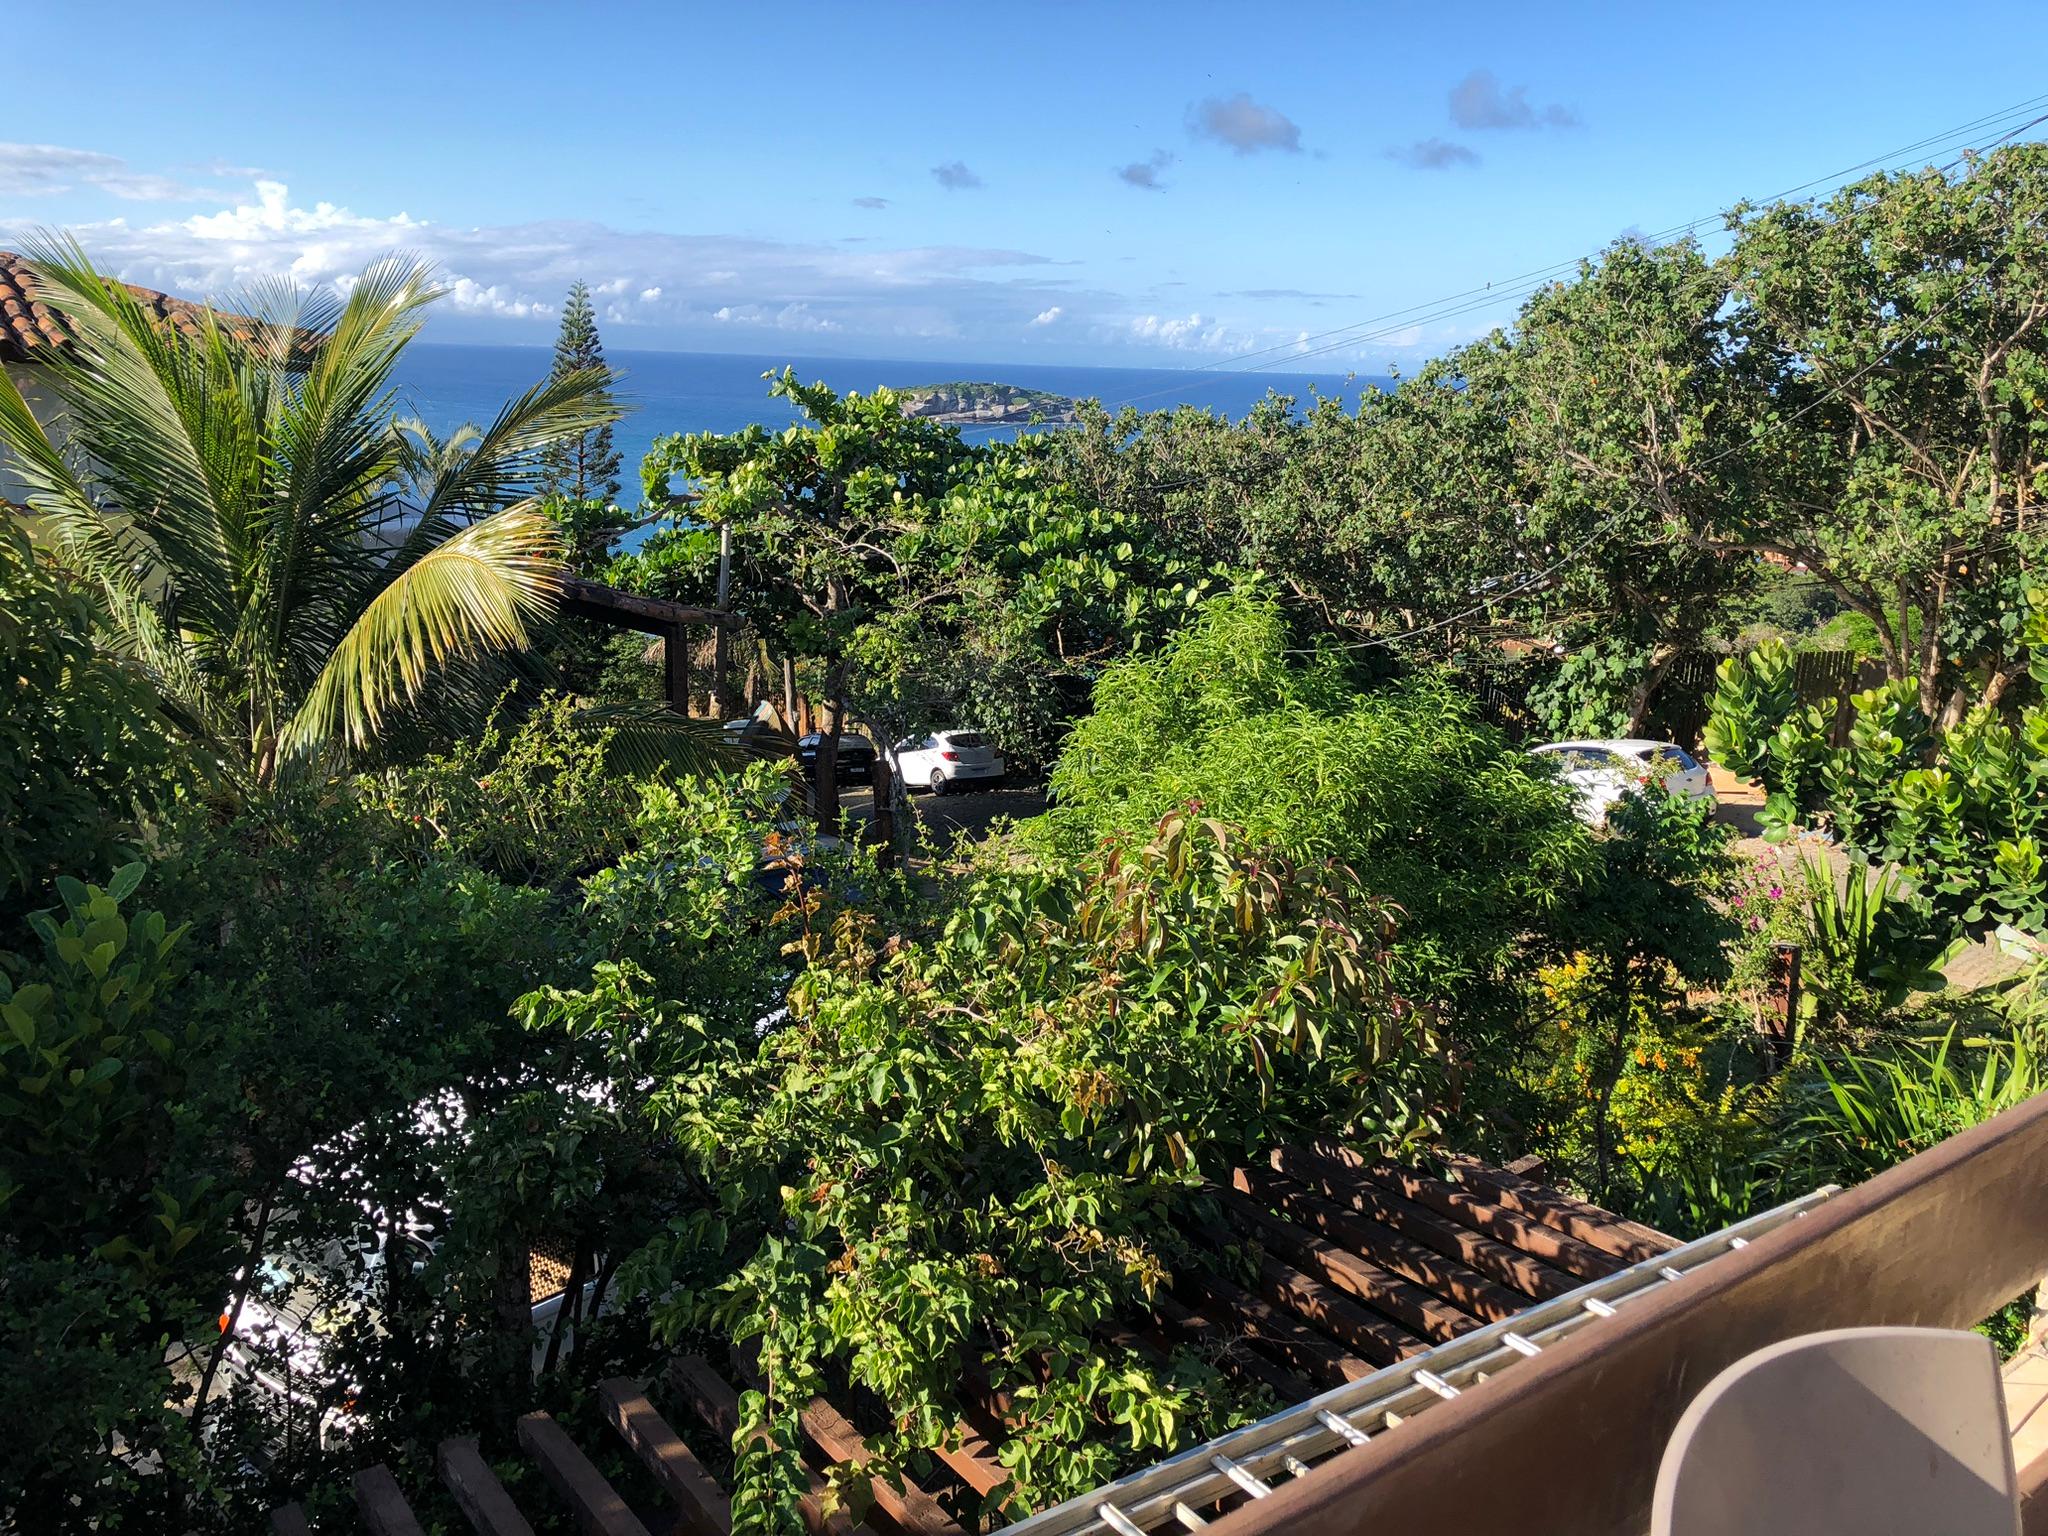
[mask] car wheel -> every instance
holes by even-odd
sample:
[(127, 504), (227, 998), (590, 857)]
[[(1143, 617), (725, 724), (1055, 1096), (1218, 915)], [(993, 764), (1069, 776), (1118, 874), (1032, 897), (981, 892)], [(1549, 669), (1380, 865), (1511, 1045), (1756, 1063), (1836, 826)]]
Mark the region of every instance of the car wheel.
[(942, 769), (935, 768), (930, 775), (930, 789), (934, 795), (942, 795), (946, 792), (947, 784), (946, 777)]

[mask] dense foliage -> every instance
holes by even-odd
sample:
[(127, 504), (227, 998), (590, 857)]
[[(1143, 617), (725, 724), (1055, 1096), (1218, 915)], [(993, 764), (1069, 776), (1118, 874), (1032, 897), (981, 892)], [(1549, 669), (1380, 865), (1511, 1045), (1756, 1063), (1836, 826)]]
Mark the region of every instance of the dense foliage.
[[(667, 1335), (706, 1329), (754, 1349), (769, 1394), (748, 1399), (748, 1418), (773, 1425), (783, 1447), (800, 1444), (795, 1415), (815, 1393), (848, 1383), (880, 1393), (895, 1419), (879, 1453), (908, 1465), (954, 1434), (971, 1379), (1012, 1397), (1005, 1497), (1024, 1508), (1082, 1490), (1138, 1453), (1165, 1454), (1225, 1426), (1241, 1400), (1199, 1359), (1148, 1362), (1104, 1333), (1189, 1259), (1173, 1218), (1211, 1175), (1291, 1129), (1323, 1125), (1394, 1150), (1429, 1136), (1446, 1091), (1445, 1068), (1424, 1013), (1392, 993), (1385, 944), (1393, 919), (1343, 867), (1256, 855), (1223, 823), (1178, 813), (1068, 875), (1002, 872), (980, 878), (936, 937), (907, 943), (868, 914), (809, 896), (787, 1024), (706, 1020), (629, 964), (602, 966), (590, 990), (537, 993), (526, 1005), (534, 1021), (602, 1042), (614, 1062), (611, 1089), (667, 1138), (717, 1201), (636, 1263)], [(737, 1515), (765, 1529), (790, 1518), (803, 1485), (800, 1463), (757, 1446), (740, 1459)]]
[[(388, 378), (429, 290), (406, 264), (376, 268), (333, 309), (177, 333), (62, 249), (39, 254), (79, 343), (54, 376), (86, 453), (66, 456), (1, 387), (3, 440), (36, 505), (0, 539), (0, 1414), (0, 1525), (243, 1531), (282, 1497), (338, 1511), (352, 1467), (383, 1460), (424, 1488), (442, 1438), (471, 1433), (517, 1486), (512, 1424), (535, 1406), (587, 1427), (592, 1384), (696, 1349), (749, 1378), (735, 1444), (708, 1446), (745, 1529), (788, 1529), (804, 1486), (795, 1416), (814, 1392), (854, 1405), (883, 1470), (925, 1471), (973, 1402), (1003, 1401), (1005, 1483), (978, 1514), (1015, 1514), (1172, 1452), (1271, 1405), (1214, 1351), (1136, 1349), (1125, 1331), (1200, 1269), (1258, 1260), (1213, 1240), (1204, 1180), (1305, 1130), (1397, 1155), (1541, 1153), (1552, 1178), (1675, 1232), (1700, 1232), (1826, 1179), (1862, 1178), (2037, 1091), (2048, 1011), (2040, 962), (1967, 992), (1944, 973), (1959, 941), (2048, 928), (2048, 601), (2040, 591), (2048, 151), (2029, 144), (1944, 173), (1873, 176), (1821, 204), (1737, 210), (1726, 254), (1628, 241), (1528, 300), (1518, 322), (1359, 402), (1269, 400), (1243, 419), (1082, 409), (1074, 428), (982, 448), (873, 396), (775, 378), (799, 425), (662, 439), (641, 469), (656, 527), (629, 551), (599, 428), (612, 412), (580, 309), (565, 314), (565, 367), (491, 424), (446, 435), (392, 417)], [(716, 597), (724, 545), (733, 613), (719, 711), (773, 699), (802, 724), (896, 736), (973, 725), (1050, 780), (1046, 814), (984, 840), (881, 850), (836, 806), (829, 751), (815, 806), (785, 768), (663, 755), (691, 724), (646, 711), (647, 647), (541, 626), (562, 569), (695, 605)], [(1744, 846), (1701, 804), (1635, 784), (1599, 826), (1501, 723), (1593, 734), (1648, 729), (1670, 669), (1699, 648), (1725, 649), (1706, 739), (1721, 766), (1763, 782), (1770, 842)], [(1880, 658), (1888, 681), (1842, 701), (1802, 696), (1794, 647), (1827, 635)], [(506, 654), (538, 638), (563, 693), (506, 686)], [(550, 442), (581, 442), (551, 500), (525, 500)], [(565, 1304), (537, 1331), (531, 1273), (558, 1259)], [(1779, 1014), (1784, 945), (1803, 951), (1802, 1006)]]

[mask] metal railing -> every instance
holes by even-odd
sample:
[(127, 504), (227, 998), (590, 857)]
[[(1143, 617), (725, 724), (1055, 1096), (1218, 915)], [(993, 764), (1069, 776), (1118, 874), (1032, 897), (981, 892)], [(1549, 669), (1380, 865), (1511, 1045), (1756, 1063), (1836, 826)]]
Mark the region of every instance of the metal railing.
[(1209, 1522), (1198, 1511), (1236, 1493), (1266, 1499), (1280, 1480), (1303, 1476), (1334, 1453), (1354, 1447), (1526, 1359), (1617, 1312), (1643, 1296), (1664, 1291), (1702, 1266), (1801, 1216), (1839, 1191), (1830, 1186), (1587, 1284), (1322, 1394), (1006, 1528), (1017, 1536), (1082, 1536), (1105, 1531), (1121, 1536), (1149, 1536), (1158, 1531), (1196, 1530)]

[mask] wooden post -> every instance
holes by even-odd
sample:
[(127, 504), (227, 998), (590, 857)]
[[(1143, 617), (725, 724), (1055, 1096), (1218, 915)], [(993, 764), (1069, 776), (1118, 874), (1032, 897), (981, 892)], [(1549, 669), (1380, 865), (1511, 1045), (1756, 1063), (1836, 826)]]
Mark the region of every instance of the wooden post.
[(687, 717), (689, 713), (689, 677), (688, 630), (684, 625), (676, 624), (669, 628), (664, 637), (665, 689), (668, 708)]
[(896, 847), (896, 822), (894, 797), (895, 771), (886, 746), (878, 746), (872, 770), (873, 831), (878, 848), (878, 865), (885, 870), (894, 868)]
[(1774, 1070), (1788, 1063), (1795, 1045), (1800, 999), (1801, 950), (1798, 945), (1780, 942), (1773, 946), (1765, 993), (1763, 1022), (1772, 1057)]

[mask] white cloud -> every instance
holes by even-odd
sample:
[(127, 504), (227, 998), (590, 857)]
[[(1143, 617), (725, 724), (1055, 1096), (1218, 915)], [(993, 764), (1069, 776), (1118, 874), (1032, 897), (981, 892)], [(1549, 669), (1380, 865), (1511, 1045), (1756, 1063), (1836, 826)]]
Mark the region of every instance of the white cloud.
[(1505, 130), (1579, 126), (1580, 120), (1573, 108), (1555, 103), (1539, 106), (1529, 103), (1526, 86), (1504, 88), (1491, 71), (1477, 68), (1452, 88), (1449, 97), (1450, 115), (1457, 126), (1470, 130)]
[(1477, 165), (1481, 158), (1467, 146), (1437, 137), (1431, 137), (1405, 146), (1391, 148), (1386, 151), (1387, 157), (1414, 169), (1427, 170), (1440, 170)]
[(1269, 150), (1297, 153), (1301, 150), (1299, 126), (1281, 112), (1253, 100), (1248, 93), (1239, 92), (1228, 98), (1207, 98), (1189, 109), (1188, 124), (1190, 133), (1225, 144), (1241, 156)]
[(201, 199), (211, 195), (168, 176), (136, 171), (118, 157), (94, 151), (44, 144), (0, 142), (0, 193), (31, 196), (56, 195), (84, 186), (98, 189), (129, 201), (175, 201)]
[(964, 162), (956, 160), (932, 167), (931, 174), (944, 189), (951, 190), (965, 190), (981, 188), (984, 184), (980, 176), (969, 168)]
[(1250, 343), (1248, 338), (1236, 337), (1219, 321), (1196, 312), (1185, 317), (1165, 317), (1149, 314), (1133, 318), (1126, 323), (1130, 337), (1140, 343), (1178, 350), (1218, 351), (1241, 350)]
[[(480, 227), (443, 224), (408, 213), (362, 212), (340, 204), (295, 198), (283, 182), (267, 178), (222, 206), (156, 221), (115, 219), (69, 224), (93, 258), (121, 278), (187, 296), (230, 303), (255, 280), (287, 274), (306, 290), (344, 292), (366, 265), (397, 250), (435, 262), (449, 293), (433, 326), (449, 339), (542, 339), (572, 281), (589, 282), (605, 325), (634, 331), (633, 345), (773, 351), (799, 336), (873, 356), (915, 356), (892, 345), (986, 357), (1024, 330), (1039, 331), (1044, 346), (1103, 361), (1120, 353), (1224, 356), (1291, 341), (1305, 317), (1282, 307), (1312, 297), (1287, 290), (1245, 290), (1237, 297), (1265, 295), (1258, 327), (1221, 317), (1190, 293), (1179, 312), (1145, 313), (1152, 301), (1086, 281), (1047, 254), (1000, 247), (789, 242), (728, 234), (626, 231), (584, 221), (544, 221)], [(0, 223), (0, 247), (10, 244), (11, 227)]]

